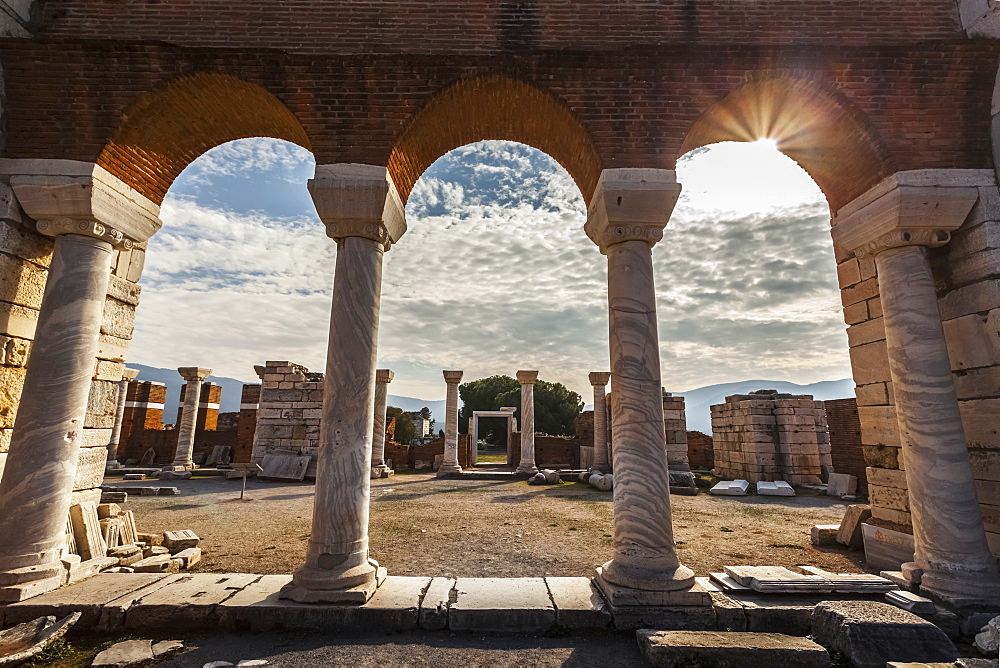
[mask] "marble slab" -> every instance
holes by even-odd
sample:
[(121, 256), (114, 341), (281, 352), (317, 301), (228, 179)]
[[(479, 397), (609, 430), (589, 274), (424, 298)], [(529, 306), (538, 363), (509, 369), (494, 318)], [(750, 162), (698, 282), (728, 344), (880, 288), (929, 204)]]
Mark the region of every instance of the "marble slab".
[(758, 494), (768, 496), (779, 496), (790, 497), (795, 496), (795, 492), (791, 485), (784, 481), (773, 481), (775, 482), (759, 481), (756, 486)]
[(866, 559), (868, 566), (876, 570), (898, 571), (903, 563), (914, 561), (914, 541), (912, 535), (864, 523), (861, 526)]
[(262, 471), (258, 477), (271, 479), (303, 481), (312, 458), (307, 456), (272, 454), (267, 454), (262, 461)]
[(722, 481), (718, 483), (709, 490), (709, 493), (715, 495), (731, 495), (742, 496), (746, 495), (749, 488), (749, 482), (745, 480), (736, 480), (732, 481)]

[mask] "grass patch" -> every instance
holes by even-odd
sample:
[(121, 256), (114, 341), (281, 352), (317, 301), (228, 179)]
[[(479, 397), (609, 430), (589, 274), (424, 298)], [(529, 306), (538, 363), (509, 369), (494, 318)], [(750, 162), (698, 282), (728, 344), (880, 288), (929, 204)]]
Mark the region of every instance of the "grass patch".
[(730, 533), (734, 532), (734, 530), (730, 528), (726, 527), (721, 527), (720, 530), (721, 532)]
[(771, 544), (770, 547), (778, 548), (782, 548), (802, 550), (807, 549), (803, 546), (794, 544)]

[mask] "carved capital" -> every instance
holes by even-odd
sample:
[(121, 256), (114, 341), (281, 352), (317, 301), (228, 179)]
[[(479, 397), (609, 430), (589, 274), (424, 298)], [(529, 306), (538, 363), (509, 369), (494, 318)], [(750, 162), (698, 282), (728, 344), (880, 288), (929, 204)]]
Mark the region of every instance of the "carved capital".
[(638, 240), (653, 245), (660, 240), (681, 190), (674, 171), (658, 169), (624, 168), (620, 169), (607, 169), (603, 171), (588, 209), (588, 218), (584, 229), (589, 238), (597, 244), (603, 254), (612, 245), (626, 241)]
[(383, 384), (389, 384), (394, 378), (394, 372), (388, 369), (376, 369), (376, 383)]
[(589, 379), (592, 386), (597, 387), (602, 387), (606, 386), (610, 379), (610, 372), (591, 372), (589, 375)]
[(10, 185), (25, 213), (38, 223), (38, 231), (49, 236), (64, 234), (81, 234), (106, 240), (120, 250), (128, 250), (135, 243), (144, 242), (161, 227), (158, 206), (95, 163), (64, 160), (0, 159), (0, 173), (10, 174)]
[(536, 384), (539, 372), (536, 370), (520, 370), (516, 372), (517, 379), (521, 385), (531, 384)]
[(405, 212), (401, 199), (386, 167), (342, 163), (317, 166), (315, 177), (308, 182), (308, 188), (320, 217), (326, 227), (327, 235), (337, 240), (349, 237), (361, 237), (378, 241), (387, 249), (406, 232)]
[(962, 225), (978, 198), (978, 188), (972, 185), (980, 170), (917, 170), (910, 172), (900, 172), (890, 177), (839, 210), (832, 221), (832, 236), (835, 244), (860, 256), (873, 256), (887, 249), (911, 245), (934, 247), (948, 243), (952, 232)]
[(446, 370), (442, 373), (447, 384), (455, 384), (459, 383), (462, 379), (464, 371), (459, 370)]
[(207, 377), (211, 375), (212, 369), (193, 367), (182, 367), (177, 369), (178, 373), (188, 382), (203, 382)]

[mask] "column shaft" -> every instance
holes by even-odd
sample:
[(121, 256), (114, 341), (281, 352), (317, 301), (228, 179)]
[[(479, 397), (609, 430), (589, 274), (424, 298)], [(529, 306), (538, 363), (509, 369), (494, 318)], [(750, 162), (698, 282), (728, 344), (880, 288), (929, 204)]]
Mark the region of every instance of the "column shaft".
[(533, 383), (521, 383), (521, 454), (520, 461), (516, 472), (534, 474), (538, 471), (535, 461), (535, 440)]
[(108, 445), (108, 464), (116, 463), (122, 428), (129, 380), (124, 377), (118, 384), (118, 394), (116, 407), (115, 418), (110, 439)]
[(383, 243), (358, 236), (339, 239), (333, 293), (324, 390), (324, 397), (311, 536), (307, 547), (306, 564), (295, 572), (292, 583), (283, 590), (282, 596), (304, 602), (365, 602), (376, 587), (377, 563), (368, 558), (368, 535), (371, 455), (374, 420), (375, 370), (383, 254)]
[(998, 583), (996, 558), (990, 552), (975, 491), (975, 485), (932, 276), (925, 247), (912, 245), (888, 249), (875, 256), (892, 381), (914, 532), (916, 562), (924, 571), (921, 586), (941, 595), (976, 599), (986, 586)]
[(607, 409), (605, 388), (610, 376), (607, 372), (592, 372), (589, 377), (593, 386), (594, 396), (594, 419), (593, 423), (594, 437), (594, 453), (591, 471), (605, 473), (611, 472), (607, 434)]
[(8, 454), (0, 489), (0, 572), (28, 566), (59, 565), (60, 553), (65, 544), (66, 525), (74, 482), (110, 272), (112, 246), (107, 241), (71, 234), (57, 236)]
[(172, 469), (189, 469), (194, 467), (193, 454), (197, 421), (200, 404), (202, 378), (192, 380), (188, 380), (185, 387), (185, 395), (182, 413), (178, 426), (178, 437)]
[(388, 384), (376, 382), (375, 386), (374, 403), (375, 407), (373, 417), (373, 434), (371, 468), (385, 468), (384, 454)]
[(608, 265), (612, 401), (612, 423), (614, 483), (614, 558), (602, 567), (601, 577), (614, 584), (638, 589), (671, 590), (689, 587), (693, 582), (693, 572), (681, 565), (675, 551), (672, 531), (668, 468), (666, 459), (654, 285), (650, 243), (631, 239), (611, 246), (607, 249)]
[(463, 472), (458, 457), (459, 382), (462, 376), (462, 371), (444, 371), (444, 376), (447, 384), (445, 430), (445, 439), (442, 464), (438, 471), (438, 475)]

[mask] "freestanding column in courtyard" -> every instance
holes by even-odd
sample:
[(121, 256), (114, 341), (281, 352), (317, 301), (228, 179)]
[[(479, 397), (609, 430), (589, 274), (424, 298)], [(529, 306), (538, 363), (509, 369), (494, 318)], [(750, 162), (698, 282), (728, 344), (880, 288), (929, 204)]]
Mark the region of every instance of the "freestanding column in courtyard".
[(458, 387), (463, 375), (461, 370), (445, 370), (443, 375), (447, 385), (445, 427), (445, 439), (442, 464), (437, 473), (438, 476), (454, 473), (461, 473), (463, 469), (459, 464), (458, 455), (458, 434), (459, 392)]
[(111, 437), (108, 444), (108, 454), (107, 467), (110, 469), (118, 468), (117, 455), (118, 446), (119, 447), (124, 415), (128, 386), (131, 381), (136, 379), (139, 373), (137, 369), (124, 368), (122, 378), (118, 385), (118, 393), (114, 424), (113, 425)]
[(932, 274), (926, 248), (947, 244), (951, 232), (961, 226), (978, 197), (977, 188), (960, 187), (964, 170), (940, 170), (940, 181), (950, 186), (928, 186), (928, 171), (898, 173), (838, 211), (832, 232), (835, 243), (861, 257), (874, 255), (885, 328), (887, 349), (913, 527), (915, 562), (922, 572), (921, 590), (957, 605), (1000, 601), (1000, 579), (996, 559), (989, 549), (978, 501)]
[(403, 205), (386, 168), (355, 164), (317, 165), (315, 178), (309, 181), (309, 189), (328, 235), (338, 242), (333, 290), (312, 529), (304, 565), (295, 572), (292, 581), (282, 589), (281, 596), (302, 602), (367, 602), (387, 573), (369, 558), (368, 543), (369, 504), (375, 398), (376, 356), (383, 254), (406, 231)]
[[(93, 164), (64, 161), (23, 161), (36, 169), (50, 162), (59, 175), (19, 174), (16, 169), (21, 161), (5, 161), (4, 168), (12, 168), (11, 185), (24, 211), (35, 220), (39, 233), (55, 237), (51, 262), (0, 489), (0, 602), (17, 601), (60, 586), (64, 578), (61, 556), (66, 545), (66, 527), (108, 287), (113, 250), (131, 248), (135, 237), (146, 239), (159, 225), (154, 204), (142, 210), (143, 197), (134, 192), (135, 201), (122, 197), (127, 187)], [(136, 236), (128, 238), (121, 230)]]
[(668, 605), (682, 602), (708, 602), (708, 592), (675, 592), (671, 590), (692, 590), (695, 574), (680, 563), (675, 550), (672, 531), (668, 465), (666, 458), (658, 342), (651, 249), (660, 238), (680, 191), (673, 171), (654, 169), (604, 169), (589, 207), (586, 232), (608, 258), (608, 279), (614, 491), (614, 557), (600, 568), (596, 580), (613, 605)]
[(211, 369), (192, 367), (181, 367), (176, 370), (186, 381), (184, 392), (184, 403), (177, 429), (178, 433), (177, 443), (173, 463), (165, 470), (182, 471), (194, 468), (193, 453), (198, 415), (200, 406), (201, 388), (203, 382), (211, 373)]
[(515, 374), (521, 386), (521, 452), (519, 464), (516, 470), (519, 473), (525, 473), (532, 475), (538, 472), (535, 462), (535, 444), (534, 407), (533, 388), (538, 376), (538, 370), (520, 370)]
[(394, 379), (394, 373), (387, 369), (378, 369), (376, 373), (374, 422), (371, 468), (371, 475), (373, 479), (386, 477), (392, 473), (385, 463), (384, 454), (388, 384)]
[(611, 469), (607, 436), (607, 412), (605, 388), (610, 378), (610, 372), (593, 372), (589, 374), (590, 382), (594, 389), (594, 452), (591, 472), (610, 473)]

